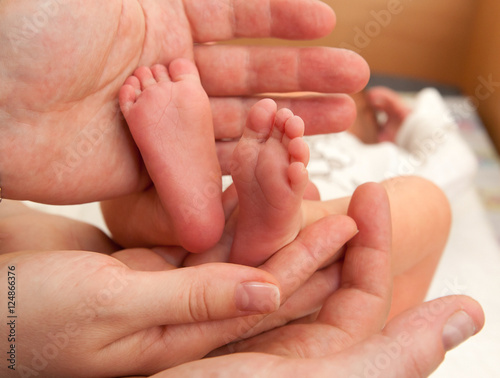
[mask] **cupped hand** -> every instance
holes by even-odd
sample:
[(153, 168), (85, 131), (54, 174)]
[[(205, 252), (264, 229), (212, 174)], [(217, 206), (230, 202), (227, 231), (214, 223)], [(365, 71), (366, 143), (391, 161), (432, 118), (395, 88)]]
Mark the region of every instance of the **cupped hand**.
[(199, 377), (213, 374), (219, 377), (281, 377), (300, 376), (323, 377), (360, 377), (369, 376), (402, 377), (428, 376), (443, 361), (445, 353), (478, 332), (484, 324), (484, 314), (479, 304), (468, 297), (458, 296), (441, 298), (404, 312), (386, 324), (388, 312), (391, 304), (391, 240), (389, 204), (384, 190), (376, 184), (368, 184), (359, 188), (354, 194), (348, 213), (358, 223), (359, 233), (348, 243), (344, 260), (340, 269), (340, 286), (324, 303), (320, 311), (313, 317), (307, 317), (250, 339), (231, 344), (211, 354), (215, 357), (182, 365), (153, 376), (159, 378), (182, 376)]
[[(9, 281), (13, 286), (9, 316), (17, 316), (15, 338), (18, 371), (22, 368), (30, 369), (45, 377), (82, 376), (123, 376), (134, 374), (152, 373), (188, 360), (199, 358), (211, 350), (217, 336), (205, 322), (234, 318), (252, 314), (274, 312), (279, 305), (280, 294), (278, 282), (268, 273), (258, 269), (220, 264), (196, 268), (149, 272), (134, 271), (116, 259), (102, 254), (79, 251), (21, 252), (0, 256), (1, 271), (10, 277)], [(3, 326), (2, 334), (7, 330)]]
[[(258, 269), (229, 264), (207, 264), (196, 267), (177, 269), (152, 250), (142, 249), (118, 251), (111, 255), (77, 250), (9, 252), (0, 256), (0, 269), (13, 278), (15, 304), (11, 311), (23, 322), (16, 332), (17, 367), (31, 373), (49, 377), (68, 376), (123, 376), (133, 374), (152, 374), (167, 368), (203, 357), (211, 351), (233, 341), (249, 337), (313, 313), (338, 286), (335, 267), (317, 272), (356, 232), (355, 223), (348, 217), (337, 216), (324, 219), (303, 230), (296, 240), (274, 256)], [(69, 222), (67, 229), (63, 218), (48, 216), (22, 208), (8, 207), (7, 222), (19, 216), (9, 233), (14, 234), (27, 228), (32, 240), (28, 245), (17, 238), (18, 246), (35, 248), (40, 235), (68, 234), (68, 238), (53, 239), (66, 247), (79, 246), (81, 237), (101, 239), (101, 235)], [(95, 243), (111, 254), (114, 248), (99, 241)], [(48, 227), (39, 229), (33, 223), (45, 222)], [(15, 238), (9, 245), (16, 251)]]
[[(0, 95), (0, 122), (3, 136), (0, 141), (0, 155), (8, 158), (2, 158), (0, 184), (4, 198), (28, 199), (40, 202), (64, 204), (103, 200), (143, 190), (151, 183), (118, 108), (117, 94), (124, 81), (139, 65), (167, 64), (175, 58), (183, 57), (195, 60), (201, 73), (203, 84), (211, 97), (217, 138), (238, 138), (249, 108), (255, 100), (251, 95), (268, 92), (313, 91), (322, 93), (355, 92), (364, 86), (368, 78), (368, 68), (364, 60), (352, 52), (327, 48), (294, 48), (274, 49), (263, 47), (222, 46), (204, 43), (243, 37), (275, 37), (293, 39), (310, 39), (324, 36), (332, 30), (335, 22), (334, 14), (324, 3), (310, 0), (262, 0), (250, 3), (238, 1), (214, 0), (200, 2), (196, 0), (174, 0), (162, 1), (144, 0), (82, 1), (78, 0), (37, 2), (25, 0), (6, 0), (0, 4), (0, 73), (2, 77)], [(351, 101), (341, 96), (323, 96), (305, 99), (283, 100), (295, 113), (303, 117), (313, 133), (344, 129), (354, 118), (354, 107)], [(226, 143), (219, 149), (222, 163), (231, 149), (231, 143)]]
[(340, 277), (339, 288), (326, 299), (318, 313), (311, 319), (305, 319), (226, 347), (218, 352), (260, 352), (280, 354), (297, 357), (318, 357), (337, 352), (377, 332), (383, 328), (390, 309), (392, 294), (391, 243), (392, 245), (391, 218), (388, 198), (384, 188), (380, 185), (371, 183), (360, 186), (354, 193), (349, 205), (348, 214), (357, 224), (358, 234), (347, 243), (343, 260), (337, 263)]
[[(350, 347), (337, 346), (336, 340), (323, 340), (328, 350), (328, 343), (334, 343), (338, 348), (338, 352), (326, 355), (320, 352), (320, 358), (306, 353), (299, 358), (274, 354), (258, 353), (238, 353), (191, 362), (165, 371), (154, 376), (154, 378), (166, 378), (183, 376), (198, 377), (214, 376), (219, 377), (233, 377), (284, 378), (293, 376), (327, 378), (332, 377), (357, 377), (378, 376), (392, 378), (428, 377), (443, 361), (446, 353), (480, 331), (484, 324), (484, 314), (480, 305), (471, 298), (463, 296), (450, 296), (427, 302), (407, 311), (393, 319), (382, 330)], [(299, 349), (303, 342), (295, 334)], [(321, 338), (325, 335), (314, 335)]]

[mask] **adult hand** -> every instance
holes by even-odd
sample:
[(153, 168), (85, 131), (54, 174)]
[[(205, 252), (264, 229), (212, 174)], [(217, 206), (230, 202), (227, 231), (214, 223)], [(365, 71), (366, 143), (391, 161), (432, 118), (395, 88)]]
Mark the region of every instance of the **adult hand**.
[(226, 350), (237, 352), (243, 351), (275, 353), (300, 357), (319, 357), (335, 353), (368, 337), (382, 329), (386, 321), (391, 305), (393, 276), (392, 271), (391, 246), (392, 242), (391, 217), (388, 197), (382, 185), (370, 183), (361, 186), (354, 192), (348, 208), (348, 216), (354, 220), (358, 227), (358, 234), (347, 243), (344, 259), (339, 263), (340, 279), (339, 288), (325, 301), (319, 313), (315, 315), (311, 323), (304, 321), (283, 327), (230, 346)]
[[(256, 269), (224, 264), (157, 272), (143, 272), (131, 270), (119, 261), (109, 256), (91, 252), (71, 251), (49, 252), (22, 252), (0, 256), (0, 268), (6, 278), (8, 273), (12, 294), (9, 316), (15, 315), (20, 320), (14, 320), (16, 355), (14, 366), (22, 376), (68, 377), (123, 376), (132, 374), (153, 373), (178, 363), (201, 357), (213, 348), (214, 336), (210, 326), (196, 323), (233, 318), (251, 314), (274, 312), (279, 305), (280, 294), (278, 282), (269, 273)], [(2, 335), (6, 340), (9, 329), (2, 327)], [(2, 376), (8, 373), (4, 363)], [(7, 301), (3, 307), (7, 310)]]
[(308, 376), (320, 377), (343, 376), (355, 377), (368, 376), (401, 377), (428, 376), (444, 358), (445, 352), (479, 331), (484, 323), (484, 315), (479, 305), (469, 298), (456, 296), (439, 299), (403, 313), (385, 325), (391, 300), (390, 215), (387, 196), (379, 185), (369, 184), (361, 187), (355, 192), (348, 213), (358, 223), (359, 233), (348, 244), (341, 272), (340, 288), (328, 298), (319, 312), (313, 319), (307, 318), (221, 349), (214, 354), (245, 352), (188, 363), (154, 376), (158, 378), (189, 375), (194, 377), (215, 374), (219, 376), (268, 377)]
[(36, 210), (16, 201), (4, 200), (0, 205), (0, 255), (20, 251), (36, 250), (41, 251), (68, 250), (81, 250), (98, 252), (110, 254), (117, 251), (119, 247), (102, 231), (95, 226), (58, 215), (49, 214)]
[[(296, 241), (275, 255), (259, 269), (229, 264), (208, 264), (197, 267), (177, 269), (150, 250), (119, 251), (112, 256), (84, 251), (57, 251), (8, 253), (0, 257), (0, 270), (10, 273), (9, 283), (15, 286), (13, 313), (23, 319), (23, 327), (18, 327), (16, 334), (16, 368), (20, 373), (51, 377), (66, 376), (123, 376), (133, 374), (152, 374), (167, 368), (202, 357), (214, 349), (241, 338), (248, 337), (310, 314), (339, 286), (333, 268), (316, 272), (357, 230), (351, 218), (339, 216), (325, 219), (302, 231)], [(269, 319), (263, 314), (274, 313)], [(59, 227), (51, 233), (61, 232)]]
[[(471, 298), (462, 296), (449, 296), (425, 303), (398, 316), (389, 322), (382, 331), (350, 347), (344, 348), (339, 352), (318, 358), (307, 355), (303, 358), (293, 358), (261, 353), (240, 353), (202, 360), (182, 365), (155, 375), (154, 378), (166, 378), (183, 376), (196, 377), (205, 377), (211, 374), (218, 377), (288, 377), (293, 376), (316, 377), (375, 377), (400, 378), (427, 377), (443, 362), (446, 353), (481, 330), (484, 324), (484, 314), (479, 304)], [(323, 345), (327, 346), (329, 340), (325, 340)]]
[[(217, 138), (234, 138), (239, 136), (249, 107), (255, 100), (250, 96), (264, 92), (314, 91), (326, 93), (359, 91), (368, 80), (368, 66), (358, 55), (348, 51), (326, 48), (275, 48), (208, 45), (204, 43), (242, 37), (275, 37), (293, 39), (310, 39), (324, 36), (332, 30), (335, 22), (334, 14), (323, 2), (308, 0), (262, 0), (251, 2), (216, 0), (200, 2), (196, 0), (141, 1), (125, 0), (102, 1), (54, 0), (41, 3), (27, 0), (5, 0), (0, 4), (0, 73), (2, 77), (0, 95), (0, 122), (3, 136), (0, 141), (0, 184), (4, 198), (29, 199), (40, 202), (65, 204), (107, 199), (143, 190), (151, 183), (120, 113), (117, 102), (117, 94), (124, 81), (139, 65), (167, 64), (175, 58), (183, 57), (195, 60), (201, 73), (203, 84), (211, 97)], [(354, 117), (354, 107), (351, 100), (341, 96), (326, 96), (306, 99), (283, 100), (295, 113), (303, 117), (311, 133), (333, 131), (346, 128)], [(224, 143), (219, 152), (223, 161), (232, 148)]]

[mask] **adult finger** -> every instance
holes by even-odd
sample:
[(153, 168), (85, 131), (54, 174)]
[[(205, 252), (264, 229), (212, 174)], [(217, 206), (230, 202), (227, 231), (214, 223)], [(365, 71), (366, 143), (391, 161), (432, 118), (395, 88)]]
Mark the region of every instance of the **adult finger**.
[(229, 264), (208, 264), (200, 266), (173, 270), (163, 272), (144, 272), (113, 269), (108, 287), (103, 288), (106, 292), (106, 305), (99, 310), (102, 314), (102, 319), (112, 323), (117, 334), (125, 333), (130, 334), (140, 330), (162, 325), (182, 324), (225, 319), (254, 314), (266, 314), (277, 310), (280, 303), (279, 283), (269, 274), (259, 269)]
[(337, 263), (317, 272), (284, 303), (278, 311), (267, 316), (264, 321), (253, 326), (251, 333), (257, 336), (226, 345), (210, 353), (210, 357), (239, 352), (260, 352), (284, 355), (291, 357), (299, 356), (304, 357), (319, 357), (331, 353), (337, 330), (327, 325), (314, 323), (317, 313), (330, 295), (338, 289), (340, 283), (341, 263)]
[[(303, 230), (293, 242), (279, 251), (259, 268), (270, 273), (279, 283), (281, 290), (282, 307), (274, 314), (249, 318), (241, 322), (236, 321), (232, 326), (227, 325), (225, 331), (232, 337), (227, 337), (228, 342), (238, 339), (245, 339), (257, 334), (284, 324), (290, 320), (299, 318), (317, 311), (321, 299), (327, 297), (337, 286), (337, 278), (334, 274), (335, 268), (321, 272), (317, 272), (323, 265), (327, 261), (338, 252), (341, 248), (356, 232), (356, 226), (351, 218), (344, 216), (332, 216), (323, 219)], [(303, 298), (308, 293), (310, 294), (308, 299), (299, 304), (296, 298)]]
[[(233, 346), (234, 350), (257, 351), (314, 358), (330, 354), (348, 347), (372, 334), (381, 330), (386, 320), (391, 301), (391, 260), (390, 256), (391, 234), (391, 223), (388, 197), (383, 187), (377, 184), (365, 184), (358, 188), (352, 198), (348, 213), (357, 224), (359, 233), (348, 243), (340, 276), (340, 288), (326, 300), (314, 323), (310, 325), (297, 323), (259, 336), (252, 340)], [(278, 312), (267, 317), (272, 319), (278, 316)]]
[[(320, 359), (292, 359), (266, 358), (261, 354), (253, 354), (252, 357), (261, 361), (259, 365), (261, 370), (252, 369), (252, 373), (262, 372), (259, 376), (268, 377), (308, 376), (321, 377), (382, 377), (393, 378), (428, 377), (442, 362), (446, 353), (480, 331), (484, 324), (484, 314), (479, 304), (471, 298), (463, 296), (451, 296), (437, 299), (423, 304), (396, 317), (382, 331), (351, 347)], [(223, 357), (229, 368), (235, 360), (240, 360), (239, 364), (246, 367), (251, 366), (251, 362), (242, 360), (243, 354), (237, 354), (233, 360), (229, 356)], [(327, 332), (323, 338), (330, 336)], [(240, 376), (245, 376), (243, 371)], [(321, 335), (315, 335), (321, 339)]]
[(350, 377), (382, 376), (387, 378), (426, 377), (439, 366), (443, 359), (446, 351), (478, 332), (484, 324), (484, 315), (479, 304), (470, 298), (458, 296), (442, 298), (419, 306), (400, 315), (392, 320), (383, 331), (352, 347), (324, 358), (304, 359), (293, 359), (260, 353), (239, 353), (187, 363), (155, 375), (154, 378), (162, 378), (182, 376), (204, 377), (213, 373), (219, 376), (258, 377), (284, 377), (297, 376), (330, 377), (334, 376)]
[[(288, 95), (267, 94), (268, 96), (277, 102), (278, 108), (290, 108), (294, 114), (299, 116), (304, 120), (306, 127), (306, 135), (312, 135), (342, 131), (349, 127), (354, 121), (356, 116), (356, 107), (351, 97), (346, 95), (323, 95), (302, 93)], [(214, 123), (215, 138), (218, 140), (223, 139), (240, 139), (250, 108), (263, 97), (211, 97), (211, 105)]]
[(237, 96), (252, 95), (256, 93), (308, 91), (326, 93), (354, 93), (359, 91), (366, 85), (369, 78), (369, 68), (365, 60), (352, 51), (340, 49), (323, 47), (306, 47), (302, 48), (288, 47), (261, 47), (214, 45), (195, 46), (195, 58), (204, 87), (210, 96)]
[(393, 319), (385, 328), (383, 332), (372, 337), (350, 349), (328, 360), (322, 361), (322, 376), (327, 376), (327, 372), (332, 370), (330, 365), (342, 362), (343, 367), (335, 372), (341, 376), (359, 377), (366, 376), (377, 376), (401, 378), (410, 377), (427, 377), (441, 364), (447, 351), (455, 347), (480, 331), (484, 324), (484, 314), (479, 304), (471, 298), (463, 296), (452, 296), (437, 299), (407, 311)]
[[(311, 314), (311, 308), (318, 309), (323, 301), (336, 287), (335, 276), (329, 267), (326, 271), (316, 272), (310, 280), (298, 290), (299, 298), (295, 298), (295, 294), (277, 311), (282, 313), (276, 318), (271, 314), (263, 320), (264, 315), (256, 315), (241, 317), (229, 320), (190, 324), (171, 325), (163, 327), (162, 336), (148, 348), (148, 357), (145, 357), (144, 366), (148, 366), (149, 369), (160, 361), (163, 363), (158, 368), (163, 368), (203, 357), (213, 350), (229, 343), (230, 347), (223, 347), (217, 350), (218, 353), (231, 353), (243, 346), (249, 347), (244, 341), (241, 345), (232, 343), (246, 336), (249, 331), (258, 333), (287, 323), (288, 319), (295, 319), (303, 314)], [(124, 348), (120, 343), (114, 351), (120, 355), (127, 354), (150, 337), (150, 329), (133, 335), (136, 341)], [(165, 345), (175, 345), (175, 350), (171, 350), (167, 360), (164, 356)], [(277, 340), (270, 340), (271, 344)], [(252, 344), (252, 338), (248, 343)]]
[(282, 289), (283, 301), (295, 292), (319, 269), (340, 250), (342, 246), (356, 234), (357, 230), (356, 225), (350, 217), (338, 215), (327, 217), (320, 220), (314, 224), (302, 230), (295, 241), (285, 247), (273, 256), (264, 264), (260, 268), (270, 273), (279, 282)]
[[(135, 341), (148, 338), (150, 328), (161, 325), (168, 325), (156, 344), (149, 348), (150, 356), (163, 350), (164, 346), (175, 342), (176, 350), (190, 351), (184, 355), (201, 357), (212, 350), (239, 339), (249, 337), (255, 334), (283, 324), (283, 320), (300, 317), (318, 309), (318, 293), (314, 292), (306, 302), (313, 308), (308, 309), (296, 304), (287, 307), (285, 302), (285, 313), (276, 319), (270, 318), (268, 322), (265, 315), (278, 309), (280, 299), (273, 291), (269, 292), (269, 282), (282, 288), (282, 303), (286, 301), (294, 292), (303, 290), (305, 286), (309, 286), (309, 291), (331, 292), (331, 287), (337, 286), (330, 276), (315, 278), (315, 272), (329, 259), (356, 233), (356, 224), (348, 216), (333, 216), (321, 220), (303, 230), (293, 242), (276, 253), (259, 270), (246, 267), (226, 264), (210, 264), (198, 266), (198, 270), (188, 268), (167, 272), (169, 280), (163, 282), (153, 277), (157, 272), (147, 273), (142, 283), (134, 282), (127, 286), (127, 294), (116, 300), (117, 304), (126, 303), (122, 311), (117, 312), (121, 318), (111, 318), (116, 338), (134, 334)], [(261, 279), (245, 277), (244, 272), (261, 272)], [(176, 361), (186, 361), (174, 351), (170, 357)], [(140, 296), (151, 287), (151, 295)], [(191, 345), (193, 340), (201, 340), (195, 347)], [(236, 318), (230, 320), (208, 321), (219, 319), (228, 319), (232, 316)], [(238, 292), (243, 295), (243, 299), (237, 297)], [(245, 307), (246, 312), (241, 310), (242, 303)], [(117, 347), (123, 351), (123, 344)], [(245, 283), (250, 286), (241, 288)], [(264, 281), (264, 277), (269, 277), (268, 281)], [(196, 321), (196, 324), (184, 324)]]
[[(237, 353), (219, 357), (202, 359), (177, 366), (166, 370), (152, 376), (149, 378), (175, 378), (179, 377), (202, 378), (209, 376), (225, 378), (237, 377), (246, 378), (253, 378), (257, 377), (262, 378), (277, 378), (281, 377), (285, 378), (298, 376), (285, 364), (295, 365), (295, 361), (277, 356), (261, 353)], [(300, 376), (308, 377), (314, 375), (304, 374)]]
[(271, 37), (291, 39), (313, 39), (322, 37), (330, 33), (335, 25), (335, 15), (333, 11), (328, 5), (316, 0), (255, 0), (251, 1), (221, 0), (202, 2), (195, 0), (184, 0), (185, 11), (191, 25), (194, 41), (199, 43), (226, 40), (238, 37)]
[[(266, 321), (275, 321), (276, 326), (281, 326), (296, 320), (298, 321), (294, 323), (308, 323), (312, 321), (309, 316), (319, 311), (327, 300), (340, 286), (342, 263), (338, 262), (318, 271), (295, 292), (291, 295), (278, 311), (266, 317)], [(312, 317), (317, 317), (317, 314)]]
[(385, 323), (390, 308), (392, 289), (391, 258), (391, 220), (389, 202), (387, 194), (380, 184), (369, 183), (359, 187), (352, 196), (348, 211), (348, 215), (353, 218), (360, 232), (348, 243), (345, 255), (340, 289), (334, 293), (324, 305), (318, 317), (318, 321), (331, 325), (346, 334), (348, 342), (357, 341), (381, 329)]

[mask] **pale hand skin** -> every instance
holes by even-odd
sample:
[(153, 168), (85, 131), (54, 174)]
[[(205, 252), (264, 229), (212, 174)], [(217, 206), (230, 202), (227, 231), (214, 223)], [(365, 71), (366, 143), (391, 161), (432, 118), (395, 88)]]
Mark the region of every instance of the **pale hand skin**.
[[(27, 209), (20, 204), (3, 201), (0, 217), (0, 236), (5, 243), (0, 243), (0, 271), (11, 272), (15, 282), (16, 312), (23, 325), (16, 328), (16, 372), (44, 377), (80, 377), (127, 376), (133, 374), (153, 374), (170, 367), (200, 358), (215, 349), (233, 341), (275, 328), (313, 313), (338, 286), (338, 266), (317, 271), (347, 241), (356, 233), (356, 224), (348, 217), (330, 217), (303, 231), (290, 246), (277, 253), (259, 269), (229, 264), (208, 264), (197, 267), (177, 269), (151, 250), (143, 249), (117, 251), (113, 255), (75, 250), (83, 245), (105, 253), (113, 253), (117, 248), (96, 229), (81, 223)], [(2, 327), (0, 336), (6, 341), (9, 328)], [(12, 372), (3, 364), (2, 376)], [(16, 246), (32, 250), (15, 252)], [(6, 317), (7, 302), (2, 313)]]
[[(451, 224), (451, 210), (446, 196), (436, 185), (420, 177), (408, 176), (394, 178), (380, 183), (387, 191), (390, 203), (392, 226), (392, 272), (394, 279), (394, 285), (391, 317), (420, 303), (424, 300), (442, 253), (446, 245)], [(202, 254), (186, 256), (186, 253), (180, 253), (179, 249), (170, 249), (169, 259), (179, 266), (183, 263), (189, 266), (209, 262), (229, 262), (229, 252), (232, 246), (236, 224), (239, 214), (237, 210), (231, 213), (236, 208), (238, 200), (233, 186), (224, 193), (224, 201), (228, 217), (223, 236), (217, 246)], [(351, 196), (327, 201), (303, 201), (302, 206), (302, 227), (312, 224), (324, 217), (334, 215), (349, 215), (349, 207), (352, 201)]]
[[(428, 377), (442, 363), (447, 352), (480, 331), (484, 324), (484, 314), (480, 305), (471, 298), (463, 296), (450, 296), (431, 301), (409, 310), (390, 321), (383, 329), (357, 343), (345, 343), (325, 338), (326, 324), (313, 324), (298, 330), (291, 326), (282, 328), (283, 332), (289, 331), (287, 338), (288, 346), (282, 349), (279, 345), (265, 352), (239, 353), (187, 363), (155, 375), (154, 378), (165, 378), (187, 376), (194, 378), (212, 376), (223, 378), (239, 377), (246, 378), (271, 378), (308, 377), (328, 378), (335, 377), (363, 377), (378, 376), (386, 378), (403, 378)], [(331, 331), (327, 334), (345, 334), (341, 324), (330, 324)], [(381, 317), (371, 318), (366, 314), (366, 320), (374, 325), (380, 322)], [(322, 347), (320, 354), (309, 345)], [(345, 335), (358, 339), (362, 333)], [(349, 320), (346, 313), (339, 323)], [(443, 310), (436, 314), (432, 312), (437, 308)]]
[(211, 374), (218, 377), (341, 377), (381, 376), (386, 377), (425, 377), (435, 370), (444, 359), (445, 353), (481, 330), (484, 324), (484, 314), (479, 304), (470, 298), (461, 296), (445, 297), (416, 307), (401, 314), (387, 323), (387, 317), (391, 303), (391, 255), (390, 214), (387, 196), (380, 186), (369, 184), (361, 187), (355, 192), (348, 213), (357, 223), (360, 233), (349, 242), (341, 272), (340, 288), (326, 300), (319, 313), (311, 322), (304, 319), (214, 352), (233, 354), (187, 363), (153, 376), (159, 378), (186, 376), (193, 377), (205, 377)]
[[(0, 3), (0, 120), (2, 137), (0, 141), (0, 184), (4, 198), (33, 200), (40, 202), (66, 204), (103, 200), (144, 190), (151, 182), (119, 111), (117, 100), (118, 91), (125, 80), (138, 66), (149, 66), (158, 63), (166, 65), (175, 58), (194, 59), (199, 67), (203, 84), (209, 95), (218, 97), (212, 101), (216, 138), (238, 138), (248, 110), (256, 100), (245, 96), (266, 92), (316, 91), (326, 93), (346, 93), (359, 91), (368, 81), (369, 71), (365, 61), (353, 52), (328, 48), (288, 49), (255, 48), (198, 44), (241, 37), (278, 37), (294, 39), (312, 39), (328, 34), (335, 24), (335, 15), (324, 3), (310, 0), (289, 1), (261, 0), (251, 2), (219, 0), (204, 1), (192, 0), (133, 0), (89, 1), (77, 0), (61, 1), (5, 0)], [(328, 96), (317, 99), (284, 101), (286, 105), (313, 127), (309, 132), (328, 132), (346, 128), (354, 118), (354, 107), (351, 100), (341, 96)], [(233, 145), (225, 144), (218, 150), (223, 169)]]
[(0, 255), (23, 250), (51, 251), (58, 250), (81, 250), (98, 252), (110, 254), (120, 249), (106, 234), (99, 229), (89, 224), (60, 216), (37, 211), (19, 202), (4, 199), (0, 205)]

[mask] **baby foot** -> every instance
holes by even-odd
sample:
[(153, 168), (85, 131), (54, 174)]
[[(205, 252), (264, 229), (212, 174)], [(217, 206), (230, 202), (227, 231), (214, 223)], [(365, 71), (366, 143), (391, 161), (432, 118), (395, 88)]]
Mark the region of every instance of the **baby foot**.
[(271, 100), (262, 100), (254, 106), (250, 112), (243, 135), (234, 152), (231, 170), (234, 183), (238, 194), (239, 212), (230, 258), (230, 262), (254, 266), (260, 265), (274, 253), (294, 240), (301, 228), (302, 222), (301, 206), (304, 193), (308, 183), (308, 174), (306, 168), (309, 158), (309, 149), (302, 137), (304, 133), (304, 122), (287, 109), (282, 109), (276, 113), (276, 104)]
[(224, 225), (224, 217), (221, 200), (221, 172), (216, 153), (211, 111), (208, 97), (202, 87), (196, 66), (188, 60), (179, 59), (172, 62), (168, 69), (161, 65), (156, 65), (151, 68), (142, 67), (136, 70), (133, 76), (129, 77), (120, 91), (119, 100), (122, 111), (135, 141), (139, 149), (162, 204), (177, 237), (176, 242), (191, 252), (201, 252), (215, 245), (221, 236)]

